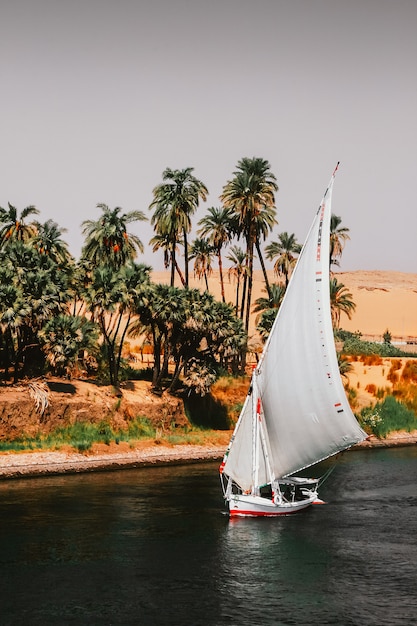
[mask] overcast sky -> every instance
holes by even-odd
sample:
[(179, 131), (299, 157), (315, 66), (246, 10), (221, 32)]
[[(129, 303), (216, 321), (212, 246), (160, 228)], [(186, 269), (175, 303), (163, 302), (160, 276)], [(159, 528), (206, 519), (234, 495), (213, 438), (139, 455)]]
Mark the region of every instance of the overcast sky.
[[(302, 243), (338, 159), (341, 163), (333, 191), (333, 211), (351, 231), (340, 270), (374, 269), (417, 272), (417, 1), (409, 0), (0, 0), (0, 73), (1, 103), (0, 168), (0, 207), (10, 202), (20, 210), (32, 203), (40, 210), (40, 222), (51, 218), (69, 231), (64, 236), (76, 258), (82, 246), (81, 222), (99, 217), (98, 202), (129, 211), (138, 209), (149, 215), (153, 188), (162, 181), (163, 169), (191, 167), (209, 189), (208, 203), (199, 208), (195, 221), (202, 217), (206, 206), (220, 206), (218, 197), (242, 156), (267, 158), (277, 178), (277, 225), (270, 241), (283, 231), (293, 232)], [(138, 260), (162, 269), (162, 253), (152, 254), (148, 243), (154, 232), (148, 222), (131, 227), (140, 237), (147, 251)]]

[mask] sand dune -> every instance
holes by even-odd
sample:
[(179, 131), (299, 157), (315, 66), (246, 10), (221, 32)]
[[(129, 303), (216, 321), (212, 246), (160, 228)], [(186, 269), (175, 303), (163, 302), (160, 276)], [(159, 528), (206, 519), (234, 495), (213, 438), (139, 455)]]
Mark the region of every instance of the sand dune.
[[(410, 338), (417, 338), (417, 274), (382, 271), (369, 271), (341, 272), (336, 273), (338, 281), (344, 284), (352, 294), (356, 309), (350, 321), (345, 314), (341, 319), (341, 327), (352, 332), (360, 331), (365, 338), (381, 339), (384, 333), (388, 328), (394, 340), (400, 341)], [(257, 269), (254, 273), (253, 294), (253, 301), (260, 297), (265, 297), (263, 276), (261, 271)], [(215, 270), (209, 279), (209, 290), (216, 298), (220, 298), (219, 272)], [(228, 278), (226, 270), (225, 275), (225, 287), (226, 301), (234, 303), (236, 286)], [(152, 275), (153, 281), (168, 284), (170, 277), (169, 272), (154, 272)], [(204, 282), (195, 278), (191, 272), (191, 286), (204, 289)], [(268, 276), (271, 283), (278, 282), (272, 271), (268, 271)], [(252, 333), (254, 329), (254, 319), (251, 326)], [(177, 286), (181, 284), (177, 276)]]

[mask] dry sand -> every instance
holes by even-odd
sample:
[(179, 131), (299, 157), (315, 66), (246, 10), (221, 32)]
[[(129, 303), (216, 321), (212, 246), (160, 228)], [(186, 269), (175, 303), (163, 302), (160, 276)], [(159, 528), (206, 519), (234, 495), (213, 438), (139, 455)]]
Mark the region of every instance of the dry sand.
[[(356, 309), (350, 321), (345, 314), (341, 319), (341, 327), (352, 332), (360, 331), (364, 337), (370, 337), (380, 340), (387, 328), (395, 340), (405, 340), (410, 337), (417, 339), (417, 274), (379, 271), (369, 271), (339, 272), (335, 274), (339, 282), (345, 285), (352, 294)], [(266, 297), (264, 286), (263, 273), (257, 269), (254, 273), (253, 290), (253, 302), (260, 297)], [(230, 281), (226, 270), (224, 274), (225, 282), (225, 293), (226, 301), (235, 304), (235, 283)], [(209, 290), (216, 298), (220, 298), (220, 284), (218, 271), (214, 271), (209, 280)], [(166, 272), (154, 272), (152, 276), (153, 281), (168, 284), (171, 276)], [(204, 282), (191, 277), (191, 286), (200, 289), (204, 288)], [(268, 271), (268, 278), (271, 283), (278, 281), (273, 271)], [(254, 318), (250, 330), (254, 332)], [(177, 286), (180, 280), (176, 276)]]

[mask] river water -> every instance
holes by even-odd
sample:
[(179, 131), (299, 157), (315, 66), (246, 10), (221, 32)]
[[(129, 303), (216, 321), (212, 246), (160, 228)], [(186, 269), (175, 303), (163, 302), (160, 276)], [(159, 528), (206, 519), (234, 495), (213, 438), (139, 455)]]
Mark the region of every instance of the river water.
[(320, 493), (328, 505), (313, 507), (298, 515), (271, 519), (229, 519), (224, 513), (216, 462), (202, 464), (7, 481), (0, 482), (0, 625), (58, 624), (101, 625), (121, 624), (197, 626), (342, 625), (409, 626), (417, 623), (417, 447), (397, 449), (350, 451), (342, 456)]

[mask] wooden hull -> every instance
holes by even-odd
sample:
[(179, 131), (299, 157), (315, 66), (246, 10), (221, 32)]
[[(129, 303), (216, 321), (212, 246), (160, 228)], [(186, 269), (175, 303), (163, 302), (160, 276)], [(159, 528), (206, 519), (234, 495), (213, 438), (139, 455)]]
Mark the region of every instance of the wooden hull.
[(243, 494), (233, 494), (228, 501), (229, 515), (232, 517), (271, 517), (294, 514), (307, 508), (317, 500), (317, 493), (312, 493), (309, 497), (302, 500), (297, 500), (289, 502), (274, 503), (272, 500), (262, 497)]

